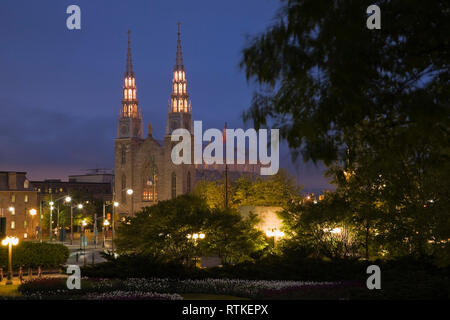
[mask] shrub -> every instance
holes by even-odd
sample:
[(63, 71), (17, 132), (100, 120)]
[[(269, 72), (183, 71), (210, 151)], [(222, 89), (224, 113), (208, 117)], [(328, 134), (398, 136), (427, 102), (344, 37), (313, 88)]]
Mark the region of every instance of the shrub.
[[(69, 256), (69, 249), (65, 246), (61, 244), (42, 243), (23, 241), (13, 248), (13, 253), (12, 260), (13, 268), (18, 268), (19, 266), (35, 268), (39, 266), (46, 268), (56, 268), (65, 263)], [(2, 246), (0, 249), (0, 267), (6, 268), (8, 263), (8, 248)]]

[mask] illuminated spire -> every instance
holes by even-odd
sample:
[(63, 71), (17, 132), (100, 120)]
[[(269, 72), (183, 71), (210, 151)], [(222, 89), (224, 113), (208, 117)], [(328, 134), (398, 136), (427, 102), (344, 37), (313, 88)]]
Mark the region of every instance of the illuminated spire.
[(180, 22), (178, 22), (178, 37), (177, 42), (176, 63), (174, 67), (172, 85), (172, 92), (170, 102), (169, 112), (176, 113), (191, 113), (191, 105), (189, 99), (189, 95), (187, 92), (187, 85), (185, 69), (183, 62), (181, 47), (180, 30)]
[(121, 116), (125, 118), (139, 118), (138, 109), (137, 90), (135, 82), (135, 75), (133, 71), (132, 59), (131, 54), (131, 40), (130, 38), (131, 32), (129, 29), (128, 34), (128, 45), (127, 58), (126, 71), (124, 76), (123, 95), (122, 103)]
[(125, 77), (134, 77), (133, 67), (132, 63), (131, 48), (131, 32), (132, 31), (128, 30), (128, 48), (127, 57), (126, 68)]

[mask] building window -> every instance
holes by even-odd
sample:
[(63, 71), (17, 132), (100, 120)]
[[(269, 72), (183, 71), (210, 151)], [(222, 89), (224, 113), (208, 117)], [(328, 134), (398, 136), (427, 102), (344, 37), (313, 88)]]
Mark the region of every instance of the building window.
[(190, 193), (191, 191), (191, 174), (189, 171), (187, 174), (187, 193)]
[(172, 198), (175, 198), (176, 196), (176, 176), (175, 172), (172, 173), (171, 182), (171, 192)]
[(153, 178), (147, 179), (144, 183), (142, 196), (142, 200), (145, 201), (153, 201), (153, 202), (157, 201), (157, 191), (156, 189), (157, 179), (155, 175)]
[(25, 194), (24, 197), (24, 202), (27, 203), (28, 203), (29, 199), (27, 194)]
[(26, 180), (24, 182), (24, 189), (28, 189), (29, 187), (29, 182), (30, 181)]
[(15, 203), (15, 198), (16, 200), (15, 194), (11, 194), (11, 203)]
[(11, 229), (15, 229), (15, 221), (11, 221)]
[(122, 189), (121, 193), (122, 203), (126, 203), (127, 198), (126, 197), (126, 176), (124, 175), (122, 175), (121, 184), (122, 182), (121, 187), (121, 191)]
[(124, 149), (122, 149), (121, 154), (121, 163), (124, 164), (126, 163), (126, 150)]

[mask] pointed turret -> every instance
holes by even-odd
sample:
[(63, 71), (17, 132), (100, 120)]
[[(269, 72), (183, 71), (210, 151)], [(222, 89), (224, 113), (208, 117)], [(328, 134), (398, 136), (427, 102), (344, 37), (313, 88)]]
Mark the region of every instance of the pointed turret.
[(172, 131), (179, 128), (184, 128), (190, 131), (192, 127), (191, 112), (191, 104), (189, 100), (189, 95), (187, 91), (187, 85), (185, 68), (183, 62), (181, 43), (181, 39), (180, 22), (178, 22), (177, 45), (176, 58), (176, 62), (173, 70), (172, 91), (169, 104), (169, 110), (166, 134), (171, 134)]
[(138, 107), (137, 90), (135, 80), (135, 75), (133, 69), (131, 50), (131, 31), (128, 31), (128, 44), (126, 66), (126, 70), (124, 74), (123, 94), (122, 103), (119, 114), (119, 120), (118, 137), (123, 138), (127, 138), (132, 137), (141, 138), (143, 137), (142, 122), (142, 116), (141, 111)]

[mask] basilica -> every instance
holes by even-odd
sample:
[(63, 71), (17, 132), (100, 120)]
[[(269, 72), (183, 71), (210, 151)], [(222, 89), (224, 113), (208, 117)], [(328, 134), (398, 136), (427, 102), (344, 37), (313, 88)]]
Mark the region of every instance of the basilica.
[[(114, 200), (120, 203), (116, 211), (121, 216), (133, 215), (143, 207), (150, 206), (160, 200), (166, 200), (192, 191), (196, 182), (201, 179), (224, 179), (224, 166), (218, 165), (213, 166), (188, 164), (175, 165), (171, 160), (172, 146), (177, 143), (171, 141), (171, 134), (175, 129), (182, 128), (187, 129), (193, 137), (193, 124), (191, 103), (187, 89), (186, 73), (182, 54), (180, 34), (180, 25), (178, 22), (178, 34), (175, 64), (173, 68), (172, 91), (167, 111), (167, 122), (163, 142), (153, 138), (151, 125), (149, 123), (147, 136), (144, 136), (142, 111), (139, 107), (135, 75), (133, 68), (130, 41), (130, 31), (128, 35), (128, 48), (123, 85), (123, 97), (120, 108), (115, 142), (114, 183)], [(259, 166), (246, 164), (244, 165), (235, 165), (225, 168), (233, 176), (238, 176), (243, 172), (259, 172)]]

